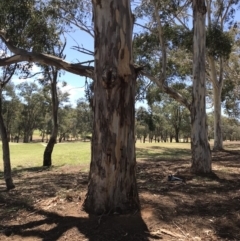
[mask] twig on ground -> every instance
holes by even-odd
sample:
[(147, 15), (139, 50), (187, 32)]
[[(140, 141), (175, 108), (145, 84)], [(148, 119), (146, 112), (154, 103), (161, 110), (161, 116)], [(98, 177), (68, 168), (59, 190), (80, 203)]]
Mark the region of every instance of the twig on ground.
[(182, 229), (174, 222), (172, 223), (180, 230), (182, 234), (186, 237), (186, 235)]

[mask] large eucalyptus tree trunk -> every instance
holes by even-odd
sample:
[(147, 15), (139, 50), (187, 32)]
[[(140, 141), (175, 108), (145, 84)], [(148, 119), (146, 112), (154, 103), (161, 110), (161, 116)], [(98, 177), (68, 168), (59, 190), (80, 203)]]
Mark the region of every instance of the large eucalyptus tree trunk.
[(51, 166), (52, 164), (52, 153), (55, 145), (57, 141), (58, 127), (58, 111), (59, 103), (57, 91), (57, 70), (54, 74), (51, 84), (51, 91), (52, 109), (52, 118), (53, 126), (51, 135), (48, 143), (45, 149), (43, 157), (43, 166)]
[(194, 37), (194, 45), (193, 68), (193, 82), (191, 114), (192, 140), (191, 144), (192, 156), (192, 163), (191, 168), (194, 173), (211, 173), (211, 154), (210, 147), (208, 142), (207, 133), (206, 115), (205, 86), (205, 57), (206, 43), (205, 45), (206, 38), (205, 27), (206, 11), (205, 0), (193, 0), (193, 15)]
[(1, 97), (2, 93), (0, 93), (0, 131), (2, 142), (3, 163), (4, 171), (4, 177), (6, 185), (7, 190), (9, 190), (15, 188), (15, 186), (13, 183), (11, 171), (10, 153), (9, 144), (7, 133), (3, 118), (2, 113), (2, 99)]
[(134, 123), (134, 102), (136, 79), (136, 74), (132, 64), (132, 31), (133, 23), (130, 5), (130, 0), (93, 0), (94, 23), (95, 35), (95, 66), (94, 87), (93, 108), (94, 114), (92, 144), (91, 149), (92, 153), (90, 169), (88, 190), (84, 204), (86, 212), (98, 214), (110, 212), (117, 212), (124, 213), (139, 209), (139, 200), (135, 174), (136, 161), (135, 152)]

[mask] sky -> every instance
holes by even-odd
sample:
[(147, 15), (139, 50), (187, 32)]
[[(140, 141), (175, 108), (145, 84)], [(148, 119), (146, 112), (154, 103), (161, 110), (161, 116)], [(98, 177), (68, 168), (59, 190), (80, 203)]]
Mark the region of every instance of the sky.
[[(93, 51), (94, 49), (94, 39), (89, 35), (83, 31), (77, 30), (74, 31), (76, 32), (71, 32), (66, 35), (67, 43), (65, 50), (66, 57), (66, 61), (73, 63), (84, 62), (84, 61), (93, 60), (93, 56), (83, 54), (77, 51), (72, 49), (72, 47), (77, 45), (82, 46), (86, 49)], [(63, 80), (67, 82), (67, 86), (63, 88), (63, 91), (67, 91), (70, 95), (70, 100), (71, 104), (75, 105), (76, 104), (76, 100), (80, 98), (84, 98), (84, 94), (85, 78), (78, 75), (72, 74), (65, 71), (64, 75), (62, 75), (61, 80)], [(17, 84), (26, 80), (19, 79), (19, 77), (15, 76), (13, 80), (14, 83)], [(137, 107), (141, 105), (146, 106), (146, 103), (137, 103)], [(33, 68), (33, 72), (38, 72), (38, 70), (36, 66)], [(237, 13), (236, 16), (236, 20), (240, 20), (240, 18)], [(30, 81), (34, 81), (32, 80), (27, 80)]]

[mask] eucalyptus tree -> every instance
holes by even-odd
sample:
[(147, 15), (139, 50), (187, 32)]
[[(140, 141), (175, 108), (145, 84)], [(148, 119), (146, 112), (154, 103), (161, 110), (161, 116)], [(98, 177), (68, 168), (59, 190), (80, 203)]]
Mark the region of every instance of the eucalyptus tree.
[[(57, 85), (58, 81), (59, 75), (61, 75), (59, 69), (54, 66), (46, 66), (45, 65), (43, 74), (44, 72), (43, 78), (39, 79), (40, 82), (47, 87), (46, 85), (50, 84), (50, 92), (51, 100), (50, 104), (51, 108), (52, 124), (52, 129), (51, 133), (50, 138), (44, 152), (43, 159), (43, 166), (51, 166), (52, 164), (52, 153), (55, 145), (57, 141), (58, 129), (58, 110), (59, 106), (58, 89)], [(52, 46), (52, 48), (48, 50), (50, 51), (57, 56), (61, 58), (64, 58), (63, 52), (65, 48), (66, 44), (66, 41), (63, 45), (64, 46), (57, 45), (59, 46)]]
[(225, 79), (224, 72), (226, 71), (225, 66), (226, 66), (231, 52), (232, 52), (233, 40), (229, 33), (229, 28), (238, 27), (234, 23), (234, 14), (236, 10), (238, 5), (238, 1), (230, 1), (232, 0), (224, 1), (223, 0), (217, 1), (213, 1), (207, 0), (207, 41), (207, 59), (209, 66), (209, 77), (213, 87), (214, 114), (214, 150), (219, 150), (223, 149), (222, 135), (221, 122), (221, 95), (224, 84)]
[(205, 65), (206, 51), (206, 31), (205, 27), (206, 17), (206, 6), (204, 0), (194, 0), (193, 3), (193, 63), (193, 85), (191, 109), (191, 125), (192, 129), (191, 136), (192, 163), (191, 167), (193, 172), (198, 173), (202, 172), (205, 173), (210, 173), (212, 169), (211, 168), (211, 163), (212, 159), (211, 155), (210, 146), (208, 142), (207, 130), (206, 115), (206, 102), (205, 98), (206, 94), (206, 86), (205, 73), (206, 69)]
[(2, 106), (3, 106), (3, 94), (4, 88), (11, 79), (15, 72), (17, 65), (15, 64), (14, 66), (4, 67), (2, 67), (2, 73), (0, 79), (0, 131), (2, 143), (3, 158), (4, 176), (5, 181), (7, 190), (9, 190), (15, 188), (15, 186), (13, 182), (11, 171), (10, 151), (9, 144), (8, 135), (5, 123), (4, 122)]
[[(205, 38), (206, 36), (204, 27), (206, 16), (206, 7), (204, 1), (193, 1), (193, 31), (189, 31), (187, 27), (188, 18), (189, 2), (185, 3), (180, 2), (160, 1), (148, 1), (142, 0), (143, 9), (151, 19), (151, 24), (147, 25), (148, 31), (150, 31), (148, 35), (153, 36), (154, 41), (160, 46), (157, 51), (153, 52), (153, 56), (158, 56), (151, 61), (154, 65), (153, 76), (148, 72), (148, 73), (142, 71), (143, 74), (157, 84), (161, 90), (185, 106), (191, 112), (191, 134), (192, 164), (191, 168), (194, 173), (207, 173), (211, 172), (211, 154), (207, 136), (205, 98), (205, 59)], [(172, 62), (173, 58), (169, 58), (170, 54), (174, 49), (179, 48), (180, 45), (185, 46), (192, 47), (193, 53), (193, 58), (192, 65), (193, 69), (192, 78), (192, 97), (190, 102), (189, 98), (170, 86), (169, 81), (179, 76), (180, 71), (185, 71), (184, 76), (189, 75), (189, 68), (181, 68), (181, 63), (177, 62)], [(189, 59), (188, 58), (181, 58), (182, 63)], [(158, 68), (154, 67), (158, 64)], [(178, 26), (181, 22), (181, 27)]]

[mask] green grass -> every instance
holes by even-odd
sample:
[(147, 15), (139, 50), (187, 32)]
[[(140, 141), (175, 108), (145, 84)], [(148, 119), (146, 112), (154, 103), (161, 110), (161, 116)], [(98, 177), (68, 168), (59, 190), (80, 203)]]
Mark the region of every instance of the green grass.
[[(90, 142), (69, 142), (67, 143), (59, 143), (55, 145), (52, 157), (52, 162), (53, 166), (72, 165), (88, 165), (90, 160)], [(38, 167), (42, 167), (43, 155), (46, 143), (10, 143), (11, 160), (12, 168), (15, 169), (27, 168)], [(137, 142), (136, 147), (136, 152), (137, 158), (183, 158), (190, 157), (190, 143), (141, 143)], [(2, 150), (0, 147), (0, 156), (2, 156)], [(0, 167), (0, 171), (2, 171), (2, 164)]]
[[(69, 165), (84, 164), (88, 164), (90, 160), (90, 142), (77, 142), (75, 143), (59, 143), (55, 145), (52, 157), (52, 164), (55, 166)], [(10, 143), (11, 163), (13, 169), (18, 168), (38, 167), (42, 166), (43, 158), (43, 154), (45, 147), (46, 143), (26, 143), (28, 144), (20, 143)], [(2, 156), (2, 149), (0, 149), (0, 156)], [(0, 167), (0, 171), (2, 171), (2, 164)]]
[[(190, 143), (147, 143), (140, 143), (139, 140), (136, 144), (136, 154), (137, 158), (143, 159), (144, 158), (149, 159), (156, 158), (175, 159), (190, 158), (191, 156)], [(55, 145), (52, 157), (52, 163), (55, 167), (59, 166), (68, 165), (88, 165), (90, 161), (90, 142), (63, 142)], [(38, 167), (42, 166), (43, 157), (43, 153), (46, 145), (46, 143), (42, 143), (10, 143), (11, 160), (12, 168), (16, 169)], [(224, 143), (227, 149), (235, 149), (240, 147), (238, 143), (230, 143), (226, 142), (228, 143)], [(0, 157), (2, 157), (2, 148), (0, 148)], [(2, 165), (0, 165), (0, 172), (2, 172)]]
[(156, 158), (183, 158), (189, 158), (191, 154), (190, 147), (190, 143), (153, 143), (143, 143), (137, 142), (136, 147), (136, 154), (137, 158), (149, 158), (147, 159)]

